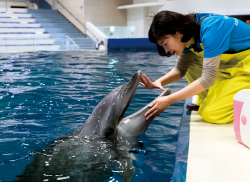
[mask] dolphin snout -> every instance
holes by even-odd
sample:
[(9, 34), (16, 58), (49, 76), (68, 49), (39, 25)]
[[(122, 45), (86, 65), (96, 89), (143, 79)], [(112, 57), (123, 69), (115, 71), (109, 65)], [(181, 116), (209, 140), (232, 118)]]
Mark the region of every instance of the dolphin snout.
[(138, 70), (133, 76), (131, 80), (129, 81), (132, 82), (138, 82), (139, 85), (140, 78), (142, 74), (142, 71), (140, 70)]
[(140, 70), (138, 70), (137, 73), (140, 77), (142, 75), (142, 71)]

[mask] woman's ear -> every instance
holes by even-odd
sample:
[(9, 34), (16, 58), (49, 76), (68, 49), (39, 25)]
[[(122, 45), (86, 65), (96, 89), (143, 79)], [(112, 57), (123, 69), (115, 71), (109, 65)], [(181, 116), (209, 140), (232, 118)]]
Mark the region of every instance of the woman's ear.
[(183, 36), (183, 34), (177, 31), (175, 35), (177, 36), (175, 37), (182, 38)]

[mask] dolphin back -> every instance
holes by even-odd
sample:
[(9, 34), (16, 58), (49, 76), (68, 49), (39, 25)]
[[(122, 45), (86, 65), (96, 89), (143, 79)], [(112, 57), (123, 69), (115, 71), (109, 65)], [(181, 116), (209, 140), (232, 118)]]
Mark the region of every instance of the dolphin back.
[[(117, 132), (117, 136), (126, 137), (138, 136), (144, 133), (146, 133), (145, 132), (150, 124), (153, 120), (153, 119), (146, 120), (145, 113), (150, 109), (149, 104), (148, 104), (140, 110), (133, 114), (126, 117), (122, 118), (118, 126)], [(171, 90), (172, 89), (168, 88), (157, 97), (167, 96), (171, 94)]]

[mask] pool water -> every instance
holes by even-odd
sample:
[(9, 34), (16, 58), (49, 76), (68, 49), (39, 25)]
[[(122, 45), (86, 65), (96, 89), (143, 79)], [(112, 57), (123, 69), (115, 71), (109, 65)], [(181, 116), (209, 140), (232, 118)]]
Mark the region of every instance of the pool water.
[[(2, 54), (0, 58), (0, 159), (0, 181), (13, 181), (17, 180), (16, 176), (24, 174), (25, 167), (32, 163), (34, 159), (33, 153), (36, 151), (41, 151), (49, 146), (59, 137), (65, 136), (73, 132), (81, 126), (91, 114), (96, 105), (113, 89), (129, 81), (135, 72), (140, 70), (149, 77), (153, 81), (164, 75), (174, 67), (176, 57), (170, 58), (160, 58), (156, 52), (123, 52), (110, 53), (74, 51), (72, 52), (44, 52), (9, 54)], [(134, 169), (131, 181), (155, 181), (159, 182), (164, 181), (170, 181), (172, 175), (178, 131), (180, 125), (183, 103), (182, 101), (172, 105), (151, 123), (145, 134), (139, 136), (136, 140), (135, 145), (130, 145), (127, 153), (131, 156), (129, 159)], [(156, 89), (150, 90), (146, 89), (139, 85), (137, 90), (125, 114), (129, 115), (139, 110), (159, 95), (161, 91)], [(117, 156), (109, 162), (109, 172), (104, 175), (103, 179), (97, 179), (100, 181), (123, 181), (114, 162), (122, 163)], [(186, 79), (184, 78), (176, 82), (168, 85), (174, 92), (187, 85)], [(69, 171), (66, 177), (61, 177), (59, 173), (57, 180), (71, 181), (75, 175), (74, 171)], [(83, 139), (77, 144), (86, 149), (89, 144)], [(103, 141), (107, 147), (114, 144), (110, 141)], [(95, 151), (103, 149), (97, 146), (98, 141), (95, 141)], [(70, 151), (72, 147), (68, 147), (65, 151)], [(74, 169), (73, 162), (69, 169)], [(75, 161), (82, 160), (79, 158), (75, 157)]]

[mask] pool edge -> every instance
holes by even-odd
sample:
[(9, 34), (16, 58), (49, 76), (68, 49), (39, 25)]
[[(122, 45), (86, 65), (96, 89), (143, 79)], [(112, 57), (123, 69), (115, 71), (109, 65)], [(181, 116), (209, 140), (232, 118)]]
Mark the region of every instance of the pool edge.
[(183, 107), (183, 111), (182, 115), (181, 122), (178, 134), (177, 147), (176, 145), (175, 159), (172, 178), (171, 181), (172, 182), (185, 182), (186, 180), (187, 164), (189, 147), (190, 127), (190, 120), (191, 112), (186, 109), (186, 104), (192, 102), (192, 97), (187, 99), (186, 99), (184, 104)]

